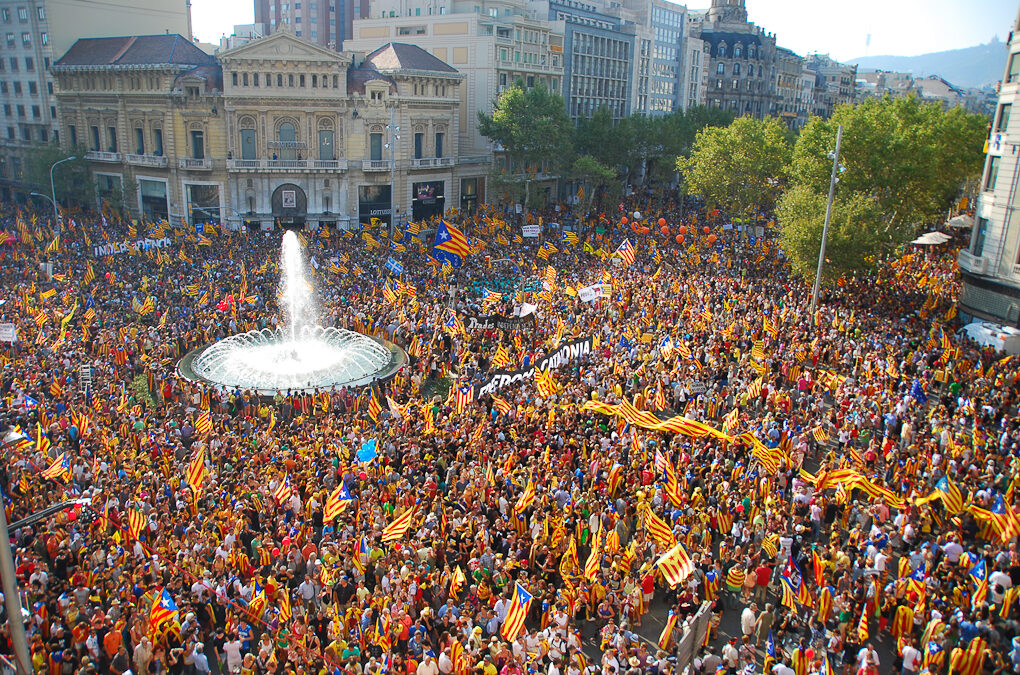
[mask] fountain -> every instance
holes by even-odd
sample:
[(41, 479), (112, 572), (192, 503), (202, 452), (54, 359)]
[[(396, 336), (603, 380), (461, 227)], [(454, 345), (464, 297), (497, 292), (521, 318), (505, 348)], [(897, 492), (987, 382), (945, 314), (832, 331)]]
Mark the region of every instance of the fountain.
[(187, 379), (203, 381), (230, 389), (252, 390), (265, 395), (291, 391), (299, 392), (361, 386), (394, 373), (407, 361), (406, 353), (385, 340), (342, 329), (319, 326), (311, 287), (305, 276), (305, 264), (299, 238), (293, 231), (286, 231), (282, 243), (279, 301), (285, 322), (276, 329), (265, 329), (233, 335), (190, 352), (179, 362), (178, 371)]

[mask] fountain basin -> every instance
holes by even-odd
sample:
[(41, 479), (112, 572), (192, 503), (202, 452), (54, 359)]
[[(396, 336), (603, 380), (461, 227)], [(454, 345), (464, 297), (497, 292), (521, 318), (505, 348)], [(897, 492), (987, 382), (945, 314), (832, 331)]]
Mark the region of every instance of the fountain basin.
[(293, 335), (289, 329), (266, 329), (233, 335), (189, 352), (178, 364), (178, 371), (182, 377), (194, 381), (202, 381), (219, 387), (254, 391), (261, 395), (273, 395), (279, 392), (308, 392), (365, 386), (392, 376), (408, 361), (406, 352), (386, 340), (335, 327), (305, 326)]

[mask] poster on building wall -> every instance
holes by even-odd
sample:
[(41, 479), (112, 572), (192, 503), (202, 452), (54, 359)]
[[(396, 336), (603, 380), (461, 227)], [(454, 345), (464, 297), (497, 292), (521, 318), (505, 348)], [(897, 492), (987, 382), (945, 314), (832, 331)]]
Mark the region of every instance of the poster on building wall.
[(296, 191), (290, 190), (284, 190), (281, 194), (282, 208), (296, 208), (297, 199), (296, 196)]

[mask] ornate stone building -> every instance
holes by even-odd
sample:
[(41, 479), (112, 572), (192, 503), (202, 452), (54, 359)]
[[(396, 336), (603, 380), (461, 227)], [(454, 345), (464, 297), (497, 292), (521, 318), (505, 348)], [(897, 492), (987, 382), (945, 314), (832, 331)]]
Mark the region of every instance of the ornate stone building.
[[(109, 175), (126, 188), (128, 206), (150, 216), (184, 217), (194, 223), (211, 219), (270, 228), (275, 222), (349, 224), (374, 218), (423, 219), (453, 206), (471, 208), (483, 200), (484, 166), (458, 164), (460, 85), (464, 77), (451, 66), (413, 45), (388, 43), (370, 53), (336, 52), (281, 31), (219, 54), (218, 60), (184, 64), (156, 55), (125, 60), (117, 44), (75, 45), (55, 68), (62, 80), (58, 96), (69, 143), (86, 141), (94, 146), (88, 156), (97, 176)], [(99, 68), (103, 79), (95, 82), (74, 74)], [(149, 69), (163, 76), (142, 78)], [(150, 183), (163, 183), (163, 194)], [(161, 193), (164, 206), (155, 207)]]
[(708, 76), (703, 98), (704, 104), (733, 110), (738, 116), (749, 115), (760, 118), (776, 114), (776, 39), (774, 35), (749, 22), (744, 0), (712, 0), (711, 8), (705, 13), (691, 13), (691, 35), (699, 38), (704, 42), (708, 61)]
[(222, 120), (222, 85), (220, 69), (215, 60), (180, 35), (80, 39), (53, 65), (61, 142), (67, 148), (85, 147), (96, 182), (99, 199), (110, 199), (123, 192), (124, 201), (135, 211), (151, 218), (188, 217), (188, 206), (202, 207), (218, 218), (223, 201), (223, 177), (213, 160), (226, 154)]

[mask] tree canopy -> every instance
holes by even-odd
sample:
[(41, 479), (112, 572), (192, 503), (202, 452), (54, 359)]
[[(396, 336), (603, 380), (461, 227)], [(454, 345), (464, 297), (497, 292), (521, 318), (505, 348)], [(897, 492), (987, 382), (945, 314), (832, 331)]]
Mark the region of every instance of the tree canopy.
[(839, 106), (830, 120), (812, 118), (801, 133), (794, 150), (790, 174), (793, 187), (783, 196), (778, 212), (784, 246), (796, 271), (813, 274), (816, 264), (833, 161), (829, 154), (833, 149), (838, 125), (844, 126), (839, 162), (843, 167), (837, 186), (827, 248), (827, 277), (860, 270), (885, 253), (914, 237), (920, 225), (941, 218), (965, 181), (981, 171), (987, 120), (958, 107), (945, 112), (938, 103), (924, 103), (912, 97), (869, 99), (855, 106)]
[(85, 159), (86, 148), (80, 147), (67, 150), (53, 143), (32, 148), (27, 151), (23, 177), (24, 182), (46, 196), (50, 196), (50, 168), (58, 161), (74, 156), (79, 159), (61, 164), (53, 173), (53, 182), (57, 200), (62, 207), (72, 204), (81, 204), (94, 203), (95, 194), (93, 185), (89, 178), (88, 163)]
[[(902, 230), (888, 227), (875, 201), (859, 193), (838, 194), (834, 201), (826, 248), (826, 263), (823, 272), (826, 279), (835, 279), (845, 273), (852, 273), (867, 266), (871, 254), (885, 246), (902, 243)], [(827, 196), (813, 191), (806, 186), (798, 185), (787, 190), (778, 205), (778, 217), (782, 224), (781, 239), (783, 249), (791, 261), (794, 271), (810, 279), (815, 275), (821, 240)]]
[(773, 209), (785, 185), (792, 153), (786, 129), (780, 121), (774, 118), (759, 120), (745, 115), (726, 127), (705, 127), (698, 131), (690, 155), (677, 157), (676, 168), (683, 173), (686, 192), (701, 195), (709, 205), (721, 208), (735, 216), (746, 217), (758, 212), (768, 212)]
[(523, 81), (519, 80), (502, 92), (495, 101), (492, 116), (478, 110), (479, 127), (481, 134), (500, 146), (510, 162), (506, 172), (525, 184), (525, 202), (528, 196), (528, 179), (541, 171), (559, 167), (564, 160), (568, 160), (571, 151), (572, 123), (566, 112), (565, 100), (558, 94), (550, 92), (541, 84), (530, 89), (525, 88)]
[(792, 179), (818, 193), (827, 193), (832, 163), (828, 153), (833, 149), (837, 126), (844, 128), (839, 162), (845, 167), (838, 186), (839, 193), (861, 193), (875, 199), (882, 213), (895, 226), (923, 224), (940, 216), (958, 193), (960, 185), (971, 175), (980, 172), (983, 161), (983, 142), (987, 134), (987, 120), (958, 107), (945, 112), (938, 103), (925, 103), (912, 96), (900, 98), (868, 99), (858, 105), (837, 107), (831, 119), (812, 118), (803, 130), (794, 149)]

